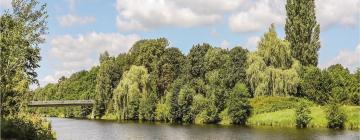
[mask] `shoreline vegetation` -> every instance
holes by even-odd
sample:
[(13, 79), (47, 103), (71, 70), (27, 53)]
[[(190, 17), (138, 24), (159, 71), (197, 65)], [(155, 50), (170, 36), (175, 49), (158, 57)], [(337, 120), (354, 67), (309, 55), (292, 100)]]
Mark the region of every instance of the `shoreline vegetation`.
[[(310, 128), (328, 128), (328, 122), (325, 111), (327, 106), (318, 105), (310, 101), (305, 100), (300, 98), (292, 97), (257, 97), (250, 100), (250, 103), (253, 108), (252, 113), (247, 121), (245, 126), (250, 127), (263, 127), (286, 128), (296, 128), (295, 113), (295, 109), (298, 102), (306, 102), (310, 107), (311, 114), (310, 115), (312, 119), (307, 127)], [(344, 125), (344, 129), (355, 130), (360, 130), (360, 106), (354, 106), (342, 105), (341, 108), (345, 112), (346, 120)], [(116, 115), (108, 114), (103, 116), (100, 120), (108, 121), (125, 122), (129, 121), (140, 122), (147, 122), (172, 123), (170, 122), (156, 120), (154, 121), (138, 120), (119, 120)], [(72, 118), (77, 119), (98, 120), (90, 117), (91, 116), (85, 117), (77, 116), (71, 117), (67, 117), (63, 114), (57, 115), (54, 114), (50, 115), (44, 114), (40, 114), (44, 117)], [(226, 126), (231, 124), (225, 121), (219, 122), (214, 124), (222, 125)], [(272, 104), (273, 101), (279, 103), (270, 107), (265, 105)], [(177, 124), (189, 124), (187, 123), (174, 123)], [(199, 124), (202, 125), (207, 125), (205, 124)], [(281, 102), (278, 101), (281, 100)]]
[[(166, 38), (144, 39), (136, 41), (128, 52), (112, 56), (106, 51), (99, 56), (99, 65), (74, 73), (68, 77), (62, 76), (57, 83), (51, 83), (33, 90), (29, 89), (32, 84), (38, 84), (36, 69), (40, 67), (39, 63), (41, 59), (39, 45), (43, 43), (48, 32), (46, 3), (42, 4), (35, 0), (12, 0), (12, 9), (5, 10), (0, 18), (1, 31), (0, 38), (0, 83), (1, 105), (1, 139), (56, 139), (47, 120), (39, 118), (39, 114), (62, 117), (77, 117), (110, 120), (114, 119), (120, 120), (161, 121), (176, 123), (215, 124), (227, 124), (257, 126), (295, 127), (299, 128), (314, 127), (326, 127), (336, 129), (360, 129), (360, 67), (352, 71), (338, 63), (322, 69), (318, 67), (319, 50), (321, 46), (320, 39), (320, 26), (316, 21), (315, 0), (287, 0), (285, 5), (286, 11), (285, 38), (280, 38), (273, 23), (258, 42), (256, 50), (250, 51), (240, 46), (235, 46), (230, 49), (213, 46), (207, 43), (195, 44), (186, 55), (178, 48), (171, 47), (169, 42)], [(87, 107), (28, 108), (26, 103), (32, 100), (95, 100), (94, 106)], [(72, 55), (77, 52), (68, 52)]]

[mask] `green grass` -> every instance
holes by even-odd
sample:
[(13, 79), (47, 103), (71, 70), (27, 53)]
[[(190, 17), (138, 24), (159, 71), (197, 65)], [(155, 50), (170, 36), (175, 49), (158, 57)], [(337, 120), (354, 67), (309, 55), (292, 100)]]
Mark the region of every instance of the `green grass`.
[[(279, 111), (269, 112), (265, 113), (255, 114), (250, 117), (247, 122), (247, 125), (254, 126), (265, 126), (286, 127), (295, 127), (295, 109), (284, 109)], [(350, 129), (360, 129), (360, 106), (342, 106), (343, 111), (346, 115), (347, 119), (345, 123), (345, 128)], [(328, 122), (326, 118), (325, 107), (319, 106), (312, 106), (314, 107), (310, 107), (311, 112), (310, 117), (311, 115), (312, 119), (309, 124), (308, 127), (320, 128), (326, 128), (327, 126), (327, 122)]]
[(347, 119), (347, 121), (345, 123), (345, 127), (349, 129), (360, 129), (360, 106), (343, 106), (343, 109), (346, 115)]
[(298, 104), (300, 102), (305, 103), (309, 106), (313, 106), (316, 104), (312, 102), (302, 98), (292, 97), (272, 96), (260, 96), (258, 97), (257, 97), (250, 99), (250, 105), (253, 107), (252, 114), (259, 114), (264, 113), (273, 112), (285, 109), (290, 109), (295, 108)]
[(247, 122), (247, 125), (254, 126), (270, 126), (289, 127), (295, 127), (295, 113), (293, 109), (285, 109), (283, 110), (259, 114), (254, 115), (249, 118)]

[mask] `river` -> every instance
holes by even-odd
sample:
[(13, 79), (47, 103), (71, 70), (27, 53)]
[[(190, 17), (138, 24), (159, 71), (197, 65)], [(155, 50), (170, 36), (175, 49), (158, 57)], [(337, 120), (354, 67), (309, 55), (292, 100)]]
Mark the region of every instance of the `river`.
[(271, 128), (267, 127), (255, 128), (236, 126), (208, 125), (185, 125), (151, 122), (146, 122), (144, 123), (127, 121), (127, 122), (104, 121), (98, 120), (85, 120), (75, 119), (53, 118), (47, 118), (51, 121), (53, 130), (55, 130), (56, 134), (58, 140), (169, 140), (238, 140), (302, 140), (306, 139), (327, 140), (360, 140), (360, 132), (357, 130), (342, 130), (320, 129), (316, 129), (310, 128), (306, 129), (284, 128)]

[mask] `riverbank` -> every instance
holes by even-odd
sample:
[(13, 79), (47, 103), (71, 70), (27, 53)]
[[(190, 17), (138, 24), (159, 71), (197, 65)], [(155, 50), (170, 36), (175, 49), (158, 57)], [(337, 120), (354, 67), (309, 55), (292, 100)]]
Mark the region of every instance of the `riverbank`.
[[(263, 126), (284, 127), (296, 127), (295, 124), (296, 117), (295, 116), (295, 109), (286, 109), (282, 110), (278, 111), (258, 114), (252, 116), (248, 119), (247, 124), (247, 125), (252, 126)], [(343, 109), (347, 119), (346, 120), (344, 126), (345, 129), (360, 129), (360, 107), (358, 106), (342, 106), (342, 110)], [(314, 107), (310, 107), (311, 114), (310, 115), (312, 119), (309, 124), (308, 127), (313, 128), (326, 128), (328, 123), (327, 119), (326, 118), (325, 107), (321, 106), (318, 106)]]
[[(308, 100), (302, 98), (290, 97), (255, 97), (250, 100), (251, 106), (253, 107), (252, 114), (248, 120), (246, 124), (249, 126), (260, 126), (283, 127), (292, 128), (296, 127), (296, 123), (295, 109), (300, 103), (307, 104), (310, 108), (310, 117), (312, 118), (308, 126), (310, 128), (327, 128), (328, 124), (328, 120), (326, 118), (326, 106), (321, 106), (314, 103)], [(356, 106), (342, 105), (341, 110), (345, 113), (346, 119), (344, 126), (345, 129), (360, 129), (360, 106)]]
[[(252, 112), (246, 123), (247, 126), (251, 127), (264, 126), (284, 128), (295, 128), (296, 126), (295, 108), (301, 103), (306, 104), (310, 107), (310, 117), (312, 118), (308, 126), (310, 128), (327, 128), (328, 124), (328, 120), (326, 118), (326, 107), (315, 104), (315, 103), (302, 98), (292, 97), (272, 97), (264, 96), (262, 97), (256, 97), (250, 99), (250, 104), (252, 108)], [(345, 113), (346, 119), (344, 126), (345, 129), (360, 129), (360, 106), (354, 106), (344, 105), (340, 108)], [(103, 120), (112, 121), (116, 121), (117, 117), (112, 114), (106, 114), (100, 119)], [(56, 117), (67, 118), (63, 113), (59, 113)], [(225, 125), (230, 125), (227, 121), (222, 121), (218, 124)], [(85, 119), (91, 119), (89, 116)]]

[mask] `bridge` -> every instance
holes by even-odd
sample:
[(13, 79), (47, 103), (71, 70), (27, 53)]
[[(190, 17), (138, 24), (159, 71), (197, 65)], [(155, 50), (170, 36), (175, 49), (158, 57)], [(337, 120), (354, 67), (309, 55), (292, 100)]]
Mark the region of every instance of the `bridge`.
[(95, 101), (93, 100), (55, 100), (51, 101), (30, 101), (28, 104), (29, 107), (52, 107), (69, 106), (91, 106), (93, 105)]

